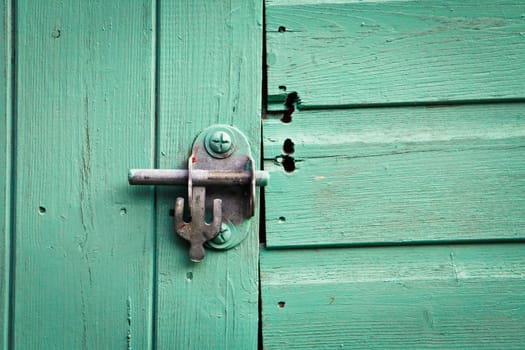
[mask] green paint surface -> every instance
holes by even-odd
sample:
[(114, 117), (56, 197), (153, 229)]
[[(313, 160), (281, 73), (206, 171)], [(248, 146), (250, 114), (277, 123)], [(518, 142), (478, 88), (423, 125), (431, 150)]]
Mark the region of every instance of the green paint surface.
[(519, 98), (525, 98), (525, 73), (523, 69), (525, 21), (525, 3), (520, 0), (486, 0), (480, 1), (432, 0), (421, 1), (267, 1), (266, 18), (268, 78), (268, 91), (269, 95), (282, 92), (279, 87), (284, 86), (290, 91), (297, 91), (304, 106), (325, 106), (362, 103), (382, 103)]
[[(210, 251), (200, 265), (189, 262), (187, 243), (175, 235), (170, 212), (178, 195), (185, 195), (185, 187), (164, 187), (155, 191), (153, 187), (130, 187), (126, 181), (129, 168), (186, 168), (193, 140), (201, 130), (218, 123), (236, 126), (250, 139), (253, 156), (259, 164), (262, 61), (262, 3), (256, 1), (212, 2), (197, 4), (186, 2), (100, 2), (96, 1), (46, 2), (17, 1), (15, 5), (16, 42), (10, 42), (10, 2), (1, 7), (2, 37), (6, 39), (0, 62), (1, 134), (0, 163), (1, 186), (0, 297), (0, 347), (53, 349), (246, 349), (258, 347), (258, 214), (253, 219), (247, 240), (231, 251)], [(10, 52), (15, 49), (16, 89), (12, 97), (10, 91)], [(10, 157), (14, 157), (16, 179), (12, 207), (10, 199)], [(10, 215), (15, 218), (13, 225), (13, 249), (10, 253)], [(9, 276), (10, 257), (15, 273)], [(14, 297), (8, 301), (11, 282)], [(11, 100), (16, 114), (11, 118)], [(11, 140), (11, 121), (15, 139)]]
[(12, 64), (11, 60), (12, 52), (12, 25), (11, 8), (9, 2), (2, 2), (0, 5), (0, 37), (4, 39), (0, 54), (0, 295), (0, 348), (7, 348), (8, 344), (9, 291), (10, 283), (10, 256), (11, 234), (10, 230), (11, 226), (11, 177), (12, 155), (11, 149), (12, 123), (11, 115), (12, 111), (11, 97), (12, 91)]
[(15, 349), (146, 349), (151, 346), (154, 218), (152, 207), (153, 191), (148, 188), (132, 188), (126, 182), (129, 167), (153, 167), (154, 127), (154, 63), (153, 48), (155, 32), (151, 14), (154, 7), (151, 1), (116, 2), (74, 1), (60, 2), (16, 1), (16, 20), (16, 112), (15, 116), (16, 140), (16, 168), (14, 252), (14, 293), (11, 335)]
[(264, 349), (465, 349), (523, 349), (525, 329), (525, 247), (521, 244), (479, 245), (357, 248), (308, 250), (262, 251), (261, 266), (264, 342)]
[[(264, 348), (521, 348), (524, 342), (524, 250), (522, 244), (525, 222), (524, 105), (504, 101), (523, 99), (524, 5), (516, 1), (451, 2), (267, 1), (268, 93), (298, 92), (303, 110), (293, 112), (291, 124), (270, 116), (264, 122), (264, 165), (273, 175), (266, 193), (266, 246), (282, 250), (261, 250), (262, 323)], [(196, 2), (4, 2), (0, 10), (0, 35), (5, 39), (0, 58), (0, 233), (0, 347), (26, 348), (89, 349), (253, 349), (257, 347), (258, 317), (258, 214), (253, 218), (252, 231), (241, 245), (229, 251), (209, 251), (202, 264), (189, 263), (186, 242), (174, 235), (171, 213), (176, 196), (185, 196), (186, 188), (129, 187), (125, 178), (129, 168), (185, 168), (194, 137), (211, 124), (232, 124), (250, 138), (254, 159), (259, 160), (262, 46), (262, 5), (261, 1)], [(365, 105), (421, 104), (443, 101), (450, 105), (394, 108), (358, 108)], [(286, 156), (295, 158), (295, 171), (288, 173), (282, 169)]]
[[(429, 108), (425, 107), (344, 109), (295, 112), (291, 123), (283, 123), (278, 119), (267, 119), (264, 124), (264, 143), (265, 169), (271, 172), (271, 185), (265, 188), (267, 247), (318, 246), (480, 240), (525, 239), (525, 104), (481, 104)], [(282, 160), (290, 150), (284, 147), (285, 142), (293, 143), (294, 172), (286, 172)]]
[[(260, 160), (260, 127), (262, 43), (262, 3), (258, 1), (235, 0), (230, 2), (219, 1), (199, 2), (162, 1), (159, 6), (158, 109), (158, 164), (160, 168), (186, 168), (193, 141), (199, 132), (214, 124), (234, 125), (249, 138), (254, 159)], [(185, 187), (157, 189), (157, 301), (156, 344), (158, 349), (257, 349), (258, 312), (258, 215), (252, 218), (252, 229), (245, 241), (237, 247), (227, 251), (208, 250), (202, 263), (191, 263), (188, 258), (188, 243), (173, 232), (173, 218), (168, 215), (178, 196), (186, 197), (187, 191)]]
[(263, 124), (264, 168), (271, 173), (271, 183), (265, 190), (266, 249), (261, 250), (262, 333), (264, 349), (522, 349), (525, 342), (525, 174), (525, 106), (524, 101), (525, 7), (523, 1), (371, 1), (267, 0), (266, 15), (268, 103)]
[[(0, 194), (0, 348), (38, 349), (248, 349), (258, 347), (258, 213), (253, 219), (247, 240), (230, 251), (209, 251), (203, 263), (190, 263), (187, 243), (175, 235), (171, 213), (176, 197), (185, 195), (186, 187), (130, 187), (126, 181), (129, 168), (186, 168), (193, 140), (200, 131), (215, 123), (237, 126), (250, 140), (253, 156), (260, 167), (262, 31), (262, 2), (254, 1), (212, 2), (208, 3), (143, 1), (125, 2), (75, 1), (65, 2), (7, 1), (0, 7), (1, 35), (5, 40), (0, 57)], [(16, 91), (10, 92), (13, 75)], [(12, 165), (17, 178), (10, 179)], [(16, 36), (10, 36), (13, 22)]]

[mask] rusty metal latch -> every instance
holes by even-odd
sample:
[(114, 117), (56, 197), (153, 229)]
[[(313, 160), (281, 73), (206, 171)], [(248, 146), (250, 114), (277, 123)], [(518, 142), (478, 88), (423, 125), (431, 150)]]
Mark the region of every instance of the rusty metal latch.
[(266, 171), (256, 171), (249, 144), (245, 136), (236, 128), (226, 125), (217, 125), (208, 128), (198, 135), (193, 144), (192, 151), (188, 161), (188, 169), (169, 170), (161, 169), (130, 169), (128, 181), (132, 185), (188, 185), (189, 222), (184, 220), (184, 197), (177, 198), (175, 206), (175, 229), (178, 235), (190, 242), (189, 256), (192, 261), (201, 261), (205, 256), (204, 244), (217, 249), (229, 249), (242, 242), (250, 230), (252, 223), (250, 219), (254, 214), (256, 186), (265, 186), (270, 178)]

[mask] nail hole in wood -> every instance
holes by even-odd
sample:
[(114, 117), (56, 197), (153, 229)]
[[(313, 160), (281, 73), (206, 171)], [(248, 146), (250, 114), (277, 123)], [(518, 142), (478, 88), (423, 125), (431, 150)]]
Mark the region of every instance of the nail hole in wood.
[(281, 122), (286, 123), (290, 123), (292, 120), (291, 113), (289, 111), (285, 112), (285, 113), (281, 119)]
[(293, 154), (295, 150), (294, 149), (295, 144), (294, 143), (291, 139), (287, 138), (284, 142), (283, 147), (283, 152), (287, 154)]
[(279, 26), (278, 28), (278, 32), (282, 33), (286, 31), (286, 27), (284, 26)]
[(282, 165), (285, 171), (289, 173), (290, 173), (296, 170), (295, 164), (295, 160), (293, 157), (286, 155), (285, 154), (282, 158)]
[(189, 282), (190, 281), (193, 279), (193, 274), (190, 270), (190, 272), (187, 272), (186, 274), (186, 278)]
[(44, 215), (46, 212), (46, 208), (42, 206), (40, 206), (38, 210), (40, 215)]
[(297, 93), (298, 92), (292, 92), (287, 95), (287, 96), (286, 100), (284, 104), (286, 108), (286, 111), (285, 111), (281, 120), (284, 123), (290, 123), (292, 120), (292, 114), (294, 113), (295, 109), (295, 104), (299, 102), (299, 97)]
[(278, 307), (280, 308), (284, 308), (286, 303), (287, 302), (281, 301), (278, 302)]

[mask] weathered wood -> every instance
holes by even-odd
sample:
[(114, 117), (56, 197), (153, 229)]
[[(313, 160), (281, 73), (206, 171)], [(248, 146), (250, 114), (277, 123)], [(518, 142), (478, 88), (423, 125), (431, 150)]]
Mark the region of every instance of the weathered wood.
[[(359, 109), (294, 112), (291, 123), (283, 123), (277, 119), (269, 119), (264, 121), (264, 141), (265, 169), (271, 171), (271, 185), (265, 188), (267, 247), (315, 246), (480, 240), (525, 239), (525, 104), (494, 104), (465, 106)], [(285, 139), (290, 139), (294, 144), (295, 171), (286, 173), (283, 166)]]
[(0, 296), (0, 349), (8, 349), (9, 308), (10, 268), (11, 225), (11, 180), (12, 152), (11, 148), (12, 134), (12, 66), (11, 62), (12, 52), (12, 20), (11, 13), (12, 5), (10, 1), (2, 1), (0, 4), (0, 37), (3, 41), (0, 51)]
[[(158, 114), (159, 146), (158, 150), (159, 168), (186, 168), (193, 140), (200, 131), (213, 124), (221, 123), (235, 126), (245, 133), (251, 143), (254, 159), (259, 159), (260, 129), (260, 102), (262, 46), (262, 3), (258, 1), (235, 0), (228, 2), (218, 0), (205, 2), (177, 1), (162, 1), (159, 5), (159, 57)], [(169, 214), (177, 196), (186, 196), (186, 187), (158, 189), (157, 216), (157, 256), (157, 329), (156, 346), (160, 349), (255, 349), (257, 345), (258, 315), (258, 218), (253, 218), (253, 230), (241, 245), (229, 251), (213, 251), (209, 249), (203, 261), (197, 264), (189, 262), (187, 242), (175, 235), (172, 218)]]
[(261, 251), (261, 273), (264, 349), (332, 349), (339, 348), (366, 349), (424, 349), (428, 348), (451, 349), (522, 349), (525, 342), (525, 252), (523, 244), (503, 244), (497, 245), (428, 246), (410, 247), (269, 251)]
[(13, 349), (147, 349), (151, 346), (154, 219), (152, 210), (153, 194), (151, 188), (131, 188), (127, 183), (127, 171), (132, 166), (148, 168), (153, 166), (154, 128), (154, 44), (155, 28), (152, 20), (154, 5), (151, 1), (92, 1), (79, 0), (62, 2), (38, 1), (16, 1), (16, 8), (16, 162), (15, 277)]
[(468, 2), (454, 0), (408, 1), (331, 1), (268, 1), (266, 10), (268, 81), (268, 94), (283, 92), (278, 87), (284, 86), (290, 91), (297, 91), (304, 107), (365, 103), (386, 103), (517, 98), (525, 98), (525, 71), (523, 67), (525, 52), (525, 3), (521, 0), (488, 0)]
[[(525, 74), (523, 67), (525, 52), (525, 2), (513, 0), (467, 2), (443, 1), (266, 0), (269, 113), (264, 123), (264, 165), (273, 177), (266, 190), (266, 238), (268, 248), (322, 247), (326, 249), (263, 250), (260, 259), (264, 349), (304, 349), (509, 348), (522, 348), (525, 341), (525, 254), (522, 242), (525, 236), (525, 103)], [(273, 111), (288, 109), (282, 123)], [(451, 242), (469, 243), (464, 245), (444, 246)], [(404, 245), (381, 248), (368, 245)]]

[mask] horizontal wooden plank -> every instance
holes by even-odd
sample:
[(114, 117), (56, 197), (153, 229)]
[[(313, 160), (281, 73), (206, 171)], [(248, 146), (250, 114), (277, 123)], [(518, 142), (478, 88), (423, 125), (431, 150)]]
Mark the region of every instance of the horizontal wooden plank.
[[(265, 189), (266, 205), (266, 238), (269, 247), (326, 246), (420, 242), (436, 242), (478, 240), (525, 239), (525, 104), (468, 106), (383, 108), (295, 112), (291, 123), (283, 123), (276, 119), (264, 121), (264, 143), (265, 169), (271, 171), (271, 184)], [(296, 167), (292, 172), (284, 171), (291, 163)]]
[(495, 245), (425, 246), (413, 247), (385, 247), (348, 249), (273, 250), (261, 252), (262, 320), (264, 349), (405, 349), (409, 348), (472, 349), (522, 349), (525, 342), (525, 248), (521, 243)]
[(297, 91), (304, 107), (367, 103), (385, 103), (524, 98), (525, 84), (524, 58), (525, 54), (525, 2), (518, 0), (485, 0), (472, 2), (432, 0), (428, 1), (348, 1), (309, 1), (305, 4), (297, 4), (303, 1), (268, 1), (266, 12), (268, 80), (268, 93), (272, 95), (284, 91)]

